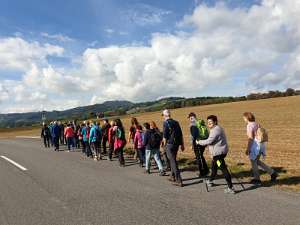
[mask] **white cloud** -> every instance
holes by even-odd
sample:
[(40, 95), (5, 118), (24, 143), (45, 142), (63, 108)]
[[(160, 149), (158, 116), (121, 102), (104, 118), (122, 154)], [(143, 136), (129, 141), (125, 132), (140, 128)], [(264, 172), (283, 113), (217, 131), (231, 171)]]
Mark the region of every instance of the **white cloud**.
[(61, 34), (52, 34), (52, 35), (45, 32), (43, 32), (42, 31), (41, 36), (46, 38), (51, 39), (62, 42), (71, 42), (75, 40), (65, 35)]
[(171, 14), (171, 11), (158, 8), (147, 4), (143, 4), (142, 3), (134, 5), (131, 9), (130, 9), (124, 12), (124, 15), (126, 19), (132, 23), (133, 23), (140, 26), (149, 26), (156, 25), (162, 23), (165, 18), (170, 14)]
[(47, 64), (47, 56), (60, 56), (64, 53), (64, 49), (59, 46), (47, 44), (43, 44), (43, 45), (36, 41), (32, 42), (28, 42), (23, 39), (18, 37), (12, 38), (4, 38), (0, 39), (0, 69), (2, 70), (6, 69), (11, 70), (27, 71), (31, 68), (33, 64), (41, 64), (39, 65)]
[[(75, 106), (98, 103), (105, 100), (124, 99), (135, 101), (153, 100), (161, 96), (198, 96), (205, 95), (207, 91), (221, 93), (222, 88), (226, 86), (230, 93), (223, 94), (245, 94), (254, 90), (263, 90), (275, 88), (300, 88), (300, 1), (278, 0), (265, 0), (259, 5), (255, 5), (249, 8), (229, 8), (223, 3), (211, 7), (201, 4), (195, 9), (192, 15), (186, 15), (180, 23), (178, 30), (175, 34), (161, 33), (154, 34), (147, 46), (143, 45), (111, 46), (103, 48), (96, 48), (92, 46), (84, 51), (79, 58), (79, 69), (58, 68), (47, 61), (49, 55), (63, 55), (62, 47), (32, 42), (27, 42), (21, 38), (5, 39), (0, 39), (0, 53), (5, 53), (0, 55), (0, 69), (17, 68), (24, 72), (22, 81), (0, 81), (0, 102), (8, 107), (4, 110), (21, 110), (46, 108), (47, 109), (61, 109)], [(156, 23), (160, 21), (154, 17), (148, 16)], [(137, 14), (131, 15), (139, 18)]]

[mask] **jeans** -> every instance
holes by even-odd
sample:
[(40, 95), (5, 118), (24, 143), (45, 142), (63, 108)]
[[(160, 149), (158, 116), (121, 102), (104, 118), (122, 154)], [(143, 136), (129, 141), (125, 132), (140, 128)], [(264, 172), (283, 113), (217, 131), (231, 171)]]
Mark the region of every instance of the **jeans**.
[(75, 148), (74, 143), (74, 138), (72, 137), (67, 137), (67, 143), (69, 152), (70, 151), (72, 146), (72, 150), (74, 150), (74, 146)]
[(138, 156), (140, 163), (140, 165), (143, 165), (145, 161), (145, 148), (138, 148)]
[(86, 149), (85, 142), (82, 140), (81, 141), (82, 153), (84, 153), (85, 155)]
[(87, 157), (90, 157), (92, 154), (89, 142), (88, 141), (84, 141), (85, 149), (85, 153)]
[(193, 147), (196, 159), (197, 159), (198, 167), (199, 172), (201, 176), (206, 176), (208, 174), (209, 170), (205, 159), (203, 153), (204, 155), (205, 147), (205, 146), (198, 145), (194, 145)]
[(91, 147), (93, 156), (96, 157), (101, 157), (100, 148), (99, 142), (97, 141), (93, 142), (91, 142)]
[(224, 159), (225, 159), (226, 155), (227, 154), (221, 154), (223, 155), (214, 156), (212, 161), (211, 168), (211, 174), (210, 181), (213, 181), (217, 174), (218, 167), (219, 168), (220, 168), (226, 180), (228, 187), (231, 188), (233, 187), (232, 182), (231, 176), (227, 168), (227, 166)]
[(260, 160), (260, 156), (258, 156), (255, 160), (251, 160), (252, 170), (254, 178), (254, 179), (259, 180), (260, 180), (260, 176), (258, 166), (260, 167), (270, 175), (272, 175), (274, 172), (274, 170)]
[(55, 148), (55, 152), (56, 150), (59, 151), (59, 137), (53, 137), (53, 143)]
[(151, 162), (151, 157), (153, 154), (154, 158), (154, 159), (158, 167), (161, 172), (163, 171), (163, 167), (160, 157), (160, 150), (158, 149), (154, 149), (150, 150), (146, 149), (146, 170), (150, 170)]
[(112, 158), (112, 156), (114, 151), (114, 147), (113, 143), (109, 143), (109, 147), (108, 154), (110, 161)]
[(175, 178), (176, 182), (182, 182), (182, 177), (181, 179), (180, 171), (178, 167), (177, 159), (177, 155), (179, 148), (179, 146), (177, 145), (167, 144), (166, 146), (166, 150), (167, 156), (169, 160), (171, 169), (171, 176)]
[(102, 144), (102, 150), (103, 154), (106, 154), (107, 152), (107, 148), (106, 150), (108, 139), (107, 137), (103, 137)]
[(50, 145), (50, 142), (49, 144), (50, 140), (49, 136), (45, 136), (43, 137), (44, 145), (47, 149), (47, 146), (49, 149)]
[(166, 149), (166, 145), (163, 149), (162, 155), (163, 161), (164, 166), (166, 170), (169, 170), (170, 168), (170, 163), (169, 159), (167, 155)]
[(125, 161), (123, 153), (123, 148), (119, 148), (115, 150), (116, 154), (118, 155), (120, 166), (124, 166), (125, 165)]

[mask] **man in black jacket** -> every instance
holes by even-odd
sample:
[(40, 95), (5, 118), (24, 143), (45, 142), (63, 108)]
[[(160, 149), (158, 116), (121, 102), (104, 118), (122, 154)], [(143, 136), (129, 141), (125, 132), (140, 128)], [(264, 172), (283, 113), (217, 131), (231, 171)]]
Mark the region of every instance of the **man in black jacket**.
[(107, 119), (104, 119), (103, 122), (104, 123), (102, 127), (102, 144), (103, 152), (101, 153), (105, 154), (107, 153), (106, 144), (107, 146), (108, 139), (108, 135), (110, 127), (111, 127)]
[(190, 130), (192, 145), (193, 151), (194, 149), (195, 156), (197, 160), (199, 172), (199, 177), (208, 175), (209, 170), (206, 161), (204, 157), (205, 146), (198, 145), (196, 142), (196, 141), (201, 139), (200, 136), (199, 129), (197, 126), (197, 118), (195, 113), (191, 112), (188, 116), (188, 118), (190, 121)]
[(50, 148), (50, 135), (51, 137), (49, 126), (48, 128), (47, 124), (44, 124), (41, 132), (41, 138), (43, 138), (44, 144), (46, 149), (47, 147)]
[(163, 129), (163, 145), (165, 148), (168, 157), (170, 162), (171, 170), (171, 176), (170, 181), (174, 182), (174, 185), (178, 186), (183, 187), (182, 179), (180, 173), (180, 171), (178, 167), (177, 158), (177, 154), (180, 147), (183, 152), (184, 150), (184, 144), (182, 131), (180, 126), (178, 122), (177, 121), (172, 119), (171, 116), (170, 111), (166, 109), (167, 110), (164, 110), (162, 114), (164, 118)]

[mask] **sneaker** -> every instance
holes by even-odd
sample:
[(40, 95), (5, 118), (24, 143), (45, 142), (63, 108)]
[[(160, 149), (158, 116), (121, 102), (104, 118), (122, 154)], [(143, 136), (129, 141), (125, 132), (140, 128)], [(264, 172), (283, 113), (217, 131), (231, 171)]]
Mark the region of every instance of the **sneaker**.
[(235, 194), (236, 193), (234, 189), (232, 188), (228, 188), (224, 190), (224, 193), (227, 194)]
[(275, 182), (278, 176), (278, 175), (275, 171), (271, 176), (271, 182)]
[(262, 184), (261, 180), (256, 179), (252, 179), (250, 182), (250, 184), (256, 185), (260, 185), (258, 186), (262, 185)]
[(179, 182), (175, 182), (172, 184), (176, 186), (183, 187), (184, 186), (182, 182), (180, 181)]
[(213, 181), (207, 179), (206, 181), (205, 181), (208, 187), (213, 187), (214, 185)]

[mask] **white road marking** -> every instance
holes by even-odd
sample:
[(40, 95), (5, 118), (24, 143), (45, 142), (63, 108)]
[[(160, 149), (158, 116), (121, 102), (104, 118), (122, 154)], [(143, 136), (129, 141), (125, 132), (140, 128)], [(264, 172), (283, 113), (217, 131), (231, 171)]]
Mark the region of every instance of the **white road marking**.
[(10, 159), (5, 156), (1, 156), (1, 158), (2, 158), (9, 162), (23, 171), (27, 171), (27, 169), (21, 165)]
[(29, 139), (40, 139), (40, 137), (38, 136), (16, 136), (16, 138)]

